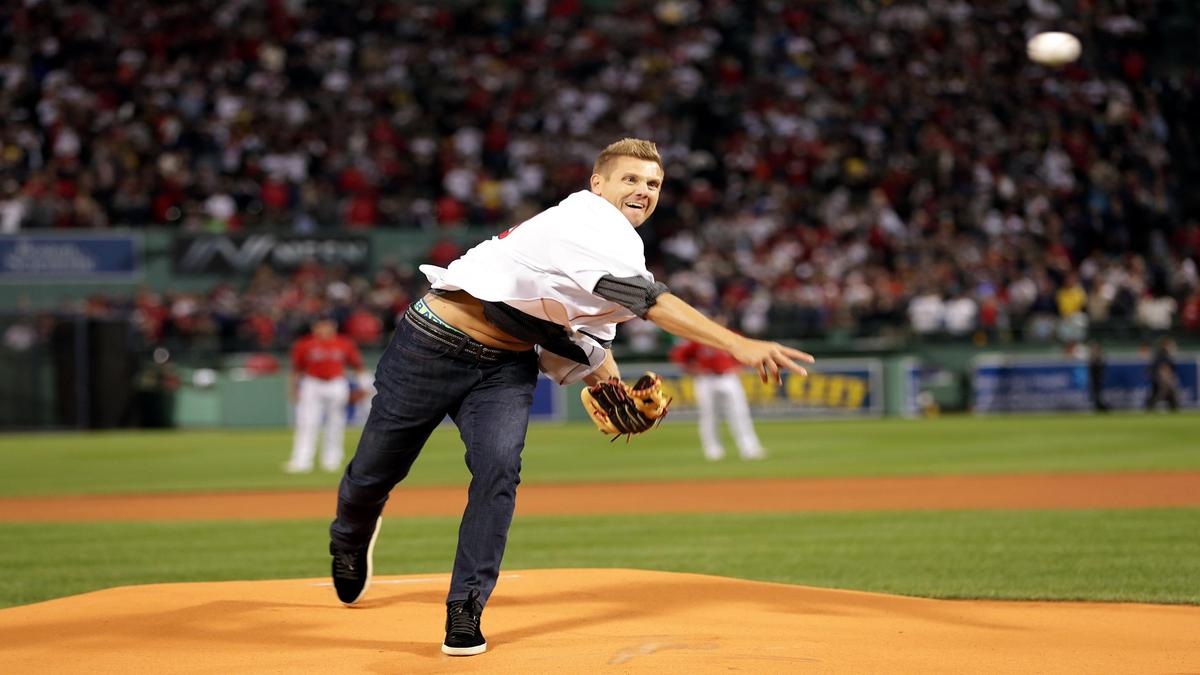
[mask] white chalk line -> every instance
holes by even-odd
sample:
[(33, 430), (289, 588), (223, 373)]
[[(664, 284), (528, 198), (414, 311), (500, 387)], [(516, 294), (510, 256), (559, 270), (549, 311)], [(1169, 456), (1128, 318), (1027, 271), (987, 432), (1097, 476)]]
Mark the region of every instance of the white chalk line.
[[(441, 577), (417, 578), (395, 579), (372, 579), (370, 584), (375, 585), (389, 584), (394, 585), (421, 584), (426, 583), (441, 582), (443, 583), (449, 579), (448, 575)], [(505, 580), (520, 579), (522, 575), (514, 574), (510, 575), (506, 574), (501, 574), (499, 579)], [(332, 582), (324, 581), (326, 582), (314, 582), (310, 583), (311, 586), (326, 587), (332, 586)]]

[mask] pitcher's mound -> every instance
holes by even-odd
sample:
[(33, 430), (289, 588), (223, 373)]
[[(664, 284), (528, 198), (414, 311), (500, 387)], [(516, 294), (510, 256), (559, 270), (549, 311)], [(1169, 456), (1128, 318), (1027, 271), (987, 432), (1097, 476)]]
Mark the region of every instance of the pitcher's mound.
[(521, 570), (504, 574), (482, 621), (490, 648), (481, 656), (458, 658), (441, 655), (446, 575), (377, 578), (364, 601), (351, 609), (338, 604), (326, 580), (168, 584), (118, 588), (0, 611), (0, 660), (6, 673), (85, 672), (486, 673), (947, 672), (1194, 672), (1200, 669), (1200, 607), (1126, 604), (942, 601), (754, 582), (698, 575), (628, 570)]

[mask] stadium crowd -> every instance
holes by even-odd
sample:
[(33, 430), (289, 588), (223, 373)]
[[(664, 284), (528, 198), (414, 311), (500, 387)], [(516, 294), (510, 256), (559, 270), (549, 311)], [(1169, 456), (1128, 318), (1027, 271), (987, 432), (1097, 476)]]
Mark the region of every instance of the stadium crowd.
[[(507, 228), (585, 185), (596, 148), (626, 134), (657, 140), (669, 175), (658, 211), (643, 231), (652, 268), (674, 291), (752, 334), (783, 336), (910, 334), (1074, 340), (1098, 330), (1156, 333), (1174, 328), (1200, 333), (1200, 194), (1192, 188), (1200, 177), (1200, 81), (1194, 64), (1168, 58), (1195, 41), (1195, 10), (1182, 3), (1127, 0), (1028, 1), (843, 3), (662, 0), (656, 3), (543, 0), (445, 3), (204, 0), (182, 3), (124, 0), (102, 3), (45, 0), (7, 3), (0, 10), (0, 111), (0, 231), (157, 225), (185, 232), (413, 228), (436, 232), (469, 224)], [(317, 312), (333, 307), (363, 344), (378, 344), (423, 280), (402, 266), (386, 266), (369, 278), (309, 265), (287, 275), (266, 270), (200, 294), (149, 288), (134, 298), (90, 298), (88, 312), (132, 312), (151, 340), (217, 341), (229, 348), (285, 344)], [(1036, 66), (1023, 56), (1024, 38), (1045, 26), (1072, 31), (1084, 40), (1084, 59), (1060, 70)]]

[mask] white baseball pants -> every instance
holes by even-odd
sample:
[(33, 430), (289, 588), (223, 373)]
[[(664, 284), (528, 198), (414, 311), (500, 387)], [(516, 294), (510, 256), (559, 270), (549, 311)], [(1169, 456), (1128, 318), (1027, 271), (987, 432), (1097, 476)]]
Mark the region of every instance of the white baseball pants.
[(308, 471), (312, 469), (316, 455), (318, 434), (324, 421), (324, 436), (321, 452), (321, 467), (328, 471), (336, 471), (342, 468), (347, 407), (349, 398), (349, 382), (344, 376), (327, 380), (303, 375), (299, 381), (297, 401), (295, 409), (295, 429), (292, 453), (288, 466), (290, 471)]
[[(694, 388), (698, 410), (700, 436), (705, 457), (710, 460), (720, 460), (725, 454), (718, 432), (718, 411), (723, 411), (742, 459), (757, 459), (764, 456), (764, 451), (754, 429), (744, 389), (736, 373), (731, 372), (719, 375), (712, 374), (698, 375), (694, 378)], [(716, 400), (719, 396), (723, 403), (719, 410)]]

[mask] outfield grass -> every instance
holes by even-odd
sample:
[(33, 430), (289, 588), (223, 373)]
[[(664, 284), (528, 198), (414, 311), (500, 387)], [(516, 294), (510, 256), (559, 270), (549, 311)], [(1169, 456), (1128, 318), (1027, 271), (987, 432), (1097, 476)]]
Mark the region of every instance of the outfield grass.
[[(650, 515), (594, 517), (521, 517), (514, 522), (504, 568), (619, 567), (693, 572), (788, 583), (946, 598), (1093, 600), (1200, 604), (1200, 509), (1147, 509), (1143, 510), (1050, 512), (1037, 511), (917, 512), (801, 514)], [(328, 576), (327, 520), (300, 521), (65, 524), (0, 524), (0, 606), (23, 604), (107, 587), (142, 583), (275, 578), (320, 578)], [(376, 549), (376, 568), (379, 574), (448, 573), (454, 553), (457, 518), (387, 519)]]
[[(945, 417), (931, 420), (763, 421), (757, 427), (772, 456), (767, 462), (703, 462), (694, 423), (675, 422), (630, 442), (608, 443), (586, 424), (532, 426), (524, 457), (523, 477), (530, 482), (625, 481), (771, 477), (890, 476), (896, 475), (1200, 469), (1200, 414), (1188, 413), (1173, 415), (1116, 414), (1108, 416)], [(290, 452), (291, 436), (288, 430), (128, 432), (0, 435), (0, 496), (309, 488), (335, 485), (337, 475), (287, 476), (279, 470)], [(411, 485), (463, 484), (467, 476), (456, 431), (449, 426), (435, 432), (408, 480)], [(350, 433), (347, 447), (351, 452), (357, 435)]]
[[(1147, 509), (1112, 511), (974, 511), (825, 514), (711, 514), (517, 518), (505, 569), (553, 567), (626, 567), (697, 572), (752, 579), (947, 598), (1086, 599), (1200, 604), (1200, 509)], [(703, 462), (693, 423), (675, 422), (629, 443), (608, 444), (587, 424), (532, 427), (522, 475), (530, 483), (602, 481), (1156, 470), (1200, 470), (1200, 415), (1050, 416), (908, 420), (761, 422), (758, 429), (771, 454), (766, 462)], [(328, 520), (306, 521), (36, 524), (0, 523), (0, 607), (119, 585), (176, 581), (326, 577)], [(338, 475), (288, 476), (279, 471), (292, 442), (286, 430), (0, 435), (0, 496), (94, 494), (333, 487)], [(378, 569), (384, 574), (448, 572), (453, 555), (458, 518), (389, 518), (378, 548)], [(417, 485), (466, 484), (461, 445), (452, 427), (437, 431), (408, 480)]]

